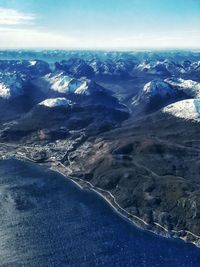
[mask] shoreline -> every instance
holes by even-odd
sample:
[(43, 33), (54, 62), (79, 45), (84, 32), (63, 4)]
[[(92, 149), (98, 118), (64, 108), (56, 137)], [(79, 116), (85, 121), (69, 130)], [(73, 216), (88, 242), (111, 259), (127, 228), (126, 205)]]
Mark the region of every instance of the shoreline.
[(72, 182), (82, 190), (87, 189), (92, 191), (99, 195), (105, 201), (109, 204), (114, 211), (118, 213), (118, 215), (132, 224), (139, 229), (147, 231), (159, 236), (166, 238), (180, 239), (185, 242), (195, 245), (195, 247), (200, 248), (200, 236), (196, 235), (190, 231), (184, 230), (172, 230), (170, 231), (163, 226), (156, 222), (154, 224), (150, 224), (141, 218), (137, 216), (130, 213), (121, 207), (116, 201), (114, 196), (108, 191), (97, 187), (93, 185), (89, 182), (77, 177), (71, 176), (70, 175), (72, 172), (70, 168), (65, 166), (61, 162), (52, 161), (41, 163), (37, 162), (32, 159), (27, 157), (22, 153), (18, 153), (18, 155), (15, 155), (13, 158), (18, 160), (27, 161), (47, 167), (47, 168), (60, 174)]
[[(129, 222), (139, 229), (147, 231), (159, 236), (166, 238), (180, 239), (185, 242), (188, 243), (195, 245), (198, 248), (200, 248), (200, 236), (198, 236), (186, 230), (172, 230), (170, 231), (158, 223), (154, 222), (154, 225), (149, 224), (141, 218), (137, 216), (130, 213), (124, 209), (116, 202), (115, 198), (110, 192), (100, 188), (96, 187), (89, 182), (84, 180), (80, 178), (69, 176), (71, 175), (65, 171), (69, 172), (69, 168), (65, 167), (62, 163), (58, 162), (53, 162), (53, 164), (48, 165), (50, 169), (62, 175), (66, 178), (73, 182), (75, 184), (81, 189), (88, 189), (96, 193), (108, 203), (114, 211), (118, 213), (121, 217)], [(195, 241), (191, 241), (190, 236), (191, 236), (196, 239)], [(182, 235), (180, 235), (184, 233), (186, 234)]]

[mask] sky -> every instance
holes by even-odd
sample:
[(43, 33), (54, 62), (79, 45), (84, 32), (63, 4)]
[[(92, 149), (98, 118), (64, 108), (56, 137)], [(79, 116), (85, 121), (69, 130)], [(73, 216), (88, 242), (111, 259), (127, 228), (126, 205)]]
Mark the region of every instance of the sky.
[(200, 49), (200, 0), (0, 0), (0, 48), (27, 48), (94, 49), (129, 50), (144, 49)]

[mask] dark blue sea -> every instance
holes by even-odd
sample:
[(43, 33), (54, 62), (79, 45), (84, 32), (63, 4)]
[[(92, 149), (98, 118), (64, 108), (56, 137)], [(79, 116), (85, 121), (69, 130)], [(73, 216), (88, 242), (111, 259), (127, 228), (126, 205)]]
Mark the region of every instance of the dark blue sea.
[(63, 176), (34, 164), (13, 160), (0, 161), (0, 266), (9, 267), (41, 267), (49, 266), (68, 267), (92, 267), (99, 266), (128, 267), (132, 266), (137, 267), (151, 267), (155, 266), (168, 267), (200, 267), (200, 250), (191, 244), (187, 244), (180, 240), (162, 238), (148, 232), (140, 230), (116, 214), (108, 204), (99, 196), (93, 192), (81, 190), (70, 181)]

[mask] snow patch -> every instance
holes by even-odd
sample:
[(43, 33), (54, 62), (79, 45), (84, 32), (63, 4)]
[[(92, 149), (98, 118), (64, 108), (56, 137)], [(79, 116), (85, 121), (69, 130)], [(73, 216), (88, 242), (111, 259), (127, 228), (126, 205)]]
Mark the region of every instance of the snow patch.
[(66, 107), (70, 107), (72, 104), (73, 103), (69, 100), (65, 98), (49, 98), (51, 99), (47, 99), (43, 101), (40, 103), (38, 104), (41, 105), (52, 108), (55, 107), (63, 106)]
[(185, 80), (181, 78), (169, 78), (164, 80), (165, 82), (173, 87), (178, 90), (182, 90), (185, 93), (190, 97), (195, 98), (200, 98), (200, 83), (196, 82), (192, 80)]
[(12, 73), (0, 74), (0, 98), (7, 99), (13, 98), (23, 94), (24, 92), (23, 88), (25, 79), (24, 75), (16, 74), (18, 73), (14, 72)]
[(37, 62), (38, 61), (32, 60), (34, 61), (29, 61), (30, 66), (35, 66)]
[(75, 91), (76, 94), (89, 95), (90, 95), (89, 87), (89, 83), (87, 81), (83, 81), (83, 82)]
[(11, 89), (7, 87), (4, 83), (0, 83), (0, 98), (7, 99), (9, 99), (11, 95), (10, 90)]

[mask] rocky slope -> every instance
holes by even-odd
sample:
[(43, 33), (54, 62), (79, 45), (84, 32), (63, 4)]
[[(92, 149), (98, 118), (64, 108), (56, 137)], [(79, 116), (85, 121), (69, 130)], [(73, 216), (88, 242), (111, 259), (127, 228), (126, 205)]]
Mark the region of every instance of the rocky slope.
[[(140, 218), (148, 224), (148, 227), (142, 223), (142, 226), (152, 229), (164, 235), (177, 236), (200, 245), (199, 240), (200, 232), (199, 223), (200, 217), (199, 208), (200, 187), (199, 164), (200, 157), (199, 128), (199, 116), (196, 120), (196, 111), (194, 112), (195, 119), (177, 115), (174, 110), (179, 109), (179, 103), (173, 104), (173, 108), (170, 106), (144, 119), (138, 120), (137, 122), (129, 121), (121, 128), (99, 136), (95, 138), (90, 139), (75, 151), (70, 153), (68, 159), (74, 159), (64, 162), (72, 171), (71, 175), (85, 179), (96, 187), (109, 191), (114, 196), (117, 203), (128, 213)], [(183, 108), (190, 108), (185, 99)], [(140, 224), (138, 220), (134, 220)]]

